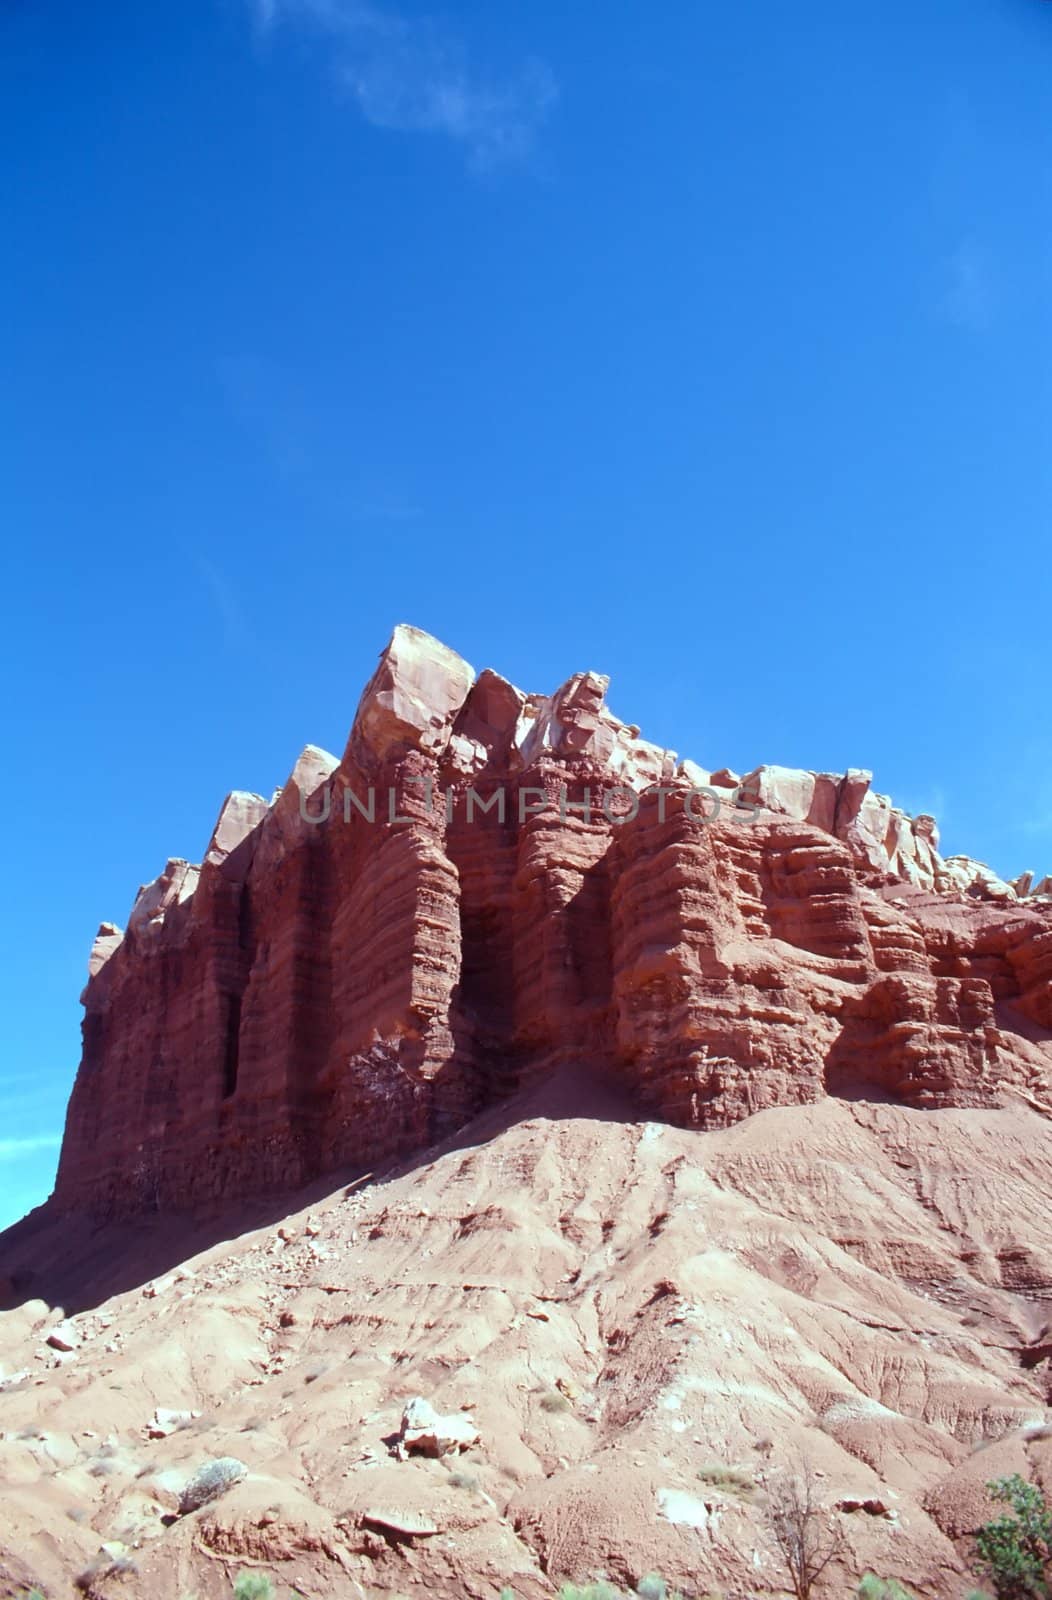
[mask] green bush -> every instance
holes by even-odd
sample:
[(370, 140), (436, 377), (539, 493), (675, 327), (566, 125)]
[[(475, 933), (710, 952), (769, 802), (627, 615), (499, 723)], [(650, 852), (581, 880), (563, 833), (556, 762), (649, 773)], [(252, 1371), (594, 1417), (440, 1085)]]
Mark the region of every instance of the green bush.
[(566, 1583), (560, 1587), (560, 1600), (623, 1600), (623, 1596), (616, 1586), (604, 1581), (599, 1581), (581, 1585)]
[(273, 1586), (270, 1578), (266, 1574), (259, 1572), (245, 1571), (239, 1574), (234, 1584), (234, 1592), (235, 1600), (272, 1600)]
[(685, 1600), (679, 1591), (670, 1588), (665, 1579), (655, 1572), (651, 1572), (642, 1577), (636, 1586), (636, 1594), (643, 1600)]
[(988, 1492), (995, 1501), (1011, 1506), (1011, 1511), (985, 1524), (976, 1535), (976, 1547), (982, 1572), (991, 1582), (999, 1600), (1029, 1600), (1050, 1594), (1045, 1579), (1045, 1569), (1052, 1557), (1052, 1515), (1040, 1491), (1015, 1474), (986, 1484)]
[(870, 1572), (864, 1575), (857, 1588), (858, 1600), (914, 1600), (912, 1594), (895, 1579), (882, 1579)]
[(698, 1470), (698, 1479), (708, 1485), (722, 1490), (741, 1499), (750, 1500), (755, 1492), (756, 1486), (754, 1476), (748, 1469), (723, 1465), (719, 1463), (711, 1463)]
[(664, 1579), (658, 1573), (649, 1573), (640, 1580), (636, 1587), (636, 1591), (641, 1600), (667, 1600), (668, 1590)]

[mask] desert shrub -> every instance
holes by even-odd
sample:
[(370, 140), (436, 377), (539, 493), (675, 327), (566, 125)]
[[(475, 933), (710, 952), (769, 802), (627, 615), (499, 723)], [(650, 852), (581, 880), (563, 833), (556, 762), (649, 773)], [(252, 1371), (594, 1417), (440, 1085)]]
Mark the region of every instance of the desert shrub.
[(808, 1600), (816, 1583), (826, 1570), (842, 1553), (844, 1546), (843, 1532), (836, 1523), (830, 1522), (819, 1500), (814, 1472), (806, 1461), (801, 1461), (796, 1470), (780, 1472), (769, 1482), (766, 1512), (772, 1542), (781, 1558), (789, 1579), (789, 1585), (796, 1600)]
[(541, 1395), (540, 1406), (547, 1413), (562, 1413), (570, 1410), (570, 1402), (566, 1396), (557, 1390), (550, 1390)]
[[(655, 1571), (645, 1575), (636, 1586), (636, 1594), (643, 1600), (685, 1600), (679, 1591), (669, 1587), (665, 1579)], [(718, 1597), (709, 1597), (709, 1600), (718, 1600)], [(705, 1600), (705, 1596), (700, 1599)]]
[(105, 1553), (101, 1553), (92, 1563), (74, 1578), (74, 1586), (86, 1593), (90, 1592), (99, 1581), (106, 1578), (137, 1575), (138, 1568), (134, 1560), (127, 1556), (108, 1557)]
[(245, 1571), (240, 1573), (234, 1583), (234, 1592), (235, 1600), (272, 1600), (273, 1586), (270, 1578), (266, 1574), (259, 1572)]
[(881, 1579), (876, 1574), (869, 1572), (864, 1575), (857, 1588), (858, 1600), (914, 1600), (912, 1594), (895, 1579)]
[(1052, 1515), (1040, 1491), (1017, 1474), (987, 1483), (987, 1490), (993, 1500), (1011, 1507), (1011, 1511), (985, 1524), (976, 1535), (976, 1547), (981, 1572), (991, 1581), (999, 1600), (1024, 1600), (1048, 1594), (1048, 1587), (1044, 1580), (1045, 1569), (1052, 1557)]
[(756, 1488), (754, 1476), (747, 1469), (725, 1466), (718, 1463), (711, 1463), (698, 1470), (698, 1478), (704, 1483), (721, 1489), (742, 1499), (750, 1499), (754, 1493)]
[(560, 1600), (624, 1600), (621, 1592), (617, 1587), (605, 1581), (596, 1581), (581, 1585), (570, 1583), (563, 1584), (560, 1589)]
[(464, 1470), (454, 1470), (449, 1473), (449, 1482), (452, 1487), (467, 1491), (476, 1491), (479, 1487), (479, 1480), (477, 1476)]
[(218, 1498), (247, 1475), (247, 1467), (234, 1457), (221, 1457), (206, 1463), (193, 1475), (183, 1490), (179, 1506), (180, 1514), (185, 1515), (196, 1510)]

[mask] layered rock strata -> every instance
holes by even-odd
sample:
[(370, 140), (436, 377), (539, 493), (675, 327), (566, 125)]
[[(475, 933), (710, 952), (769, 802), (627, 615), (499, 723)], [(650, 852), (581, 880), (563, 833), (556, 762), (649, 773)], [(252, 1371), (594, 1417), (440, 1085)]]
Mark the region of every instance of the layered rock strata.
[(125, 933), (104, 922), (91, 952), (82, 1061), (71, 1100), (54, 1204), (107, 1216), (194, 1206), (242, 1193), (292, 1188), (323, 1172), (425, 1148), (530, 1075), (582, 1060), (633, 1087), (651, 1115), (689, 1127), (724, 1126), (760, 1108), (840, 1096), (893, 1099), (912, 1106), (972, 1106), (1016, 1094), (1044, 1108), (1052, 1095), (1052, 885), (1026, 874), (1012, 885), (968, 858), (941, 859), (932, 817), (910, 817), (873, 789), (870, 773), (823, 774), (766, 766), (744, 776), (706, 770), (648, 742), (606, 708), (607, 678), (579, 672), (551, 696), (527, 695), (489, 669), (479, 675), (438, 640), (400, 625), (363, 695), (341, 760), (309, 745), (274, 800), (236, 792), (225, 800), (200, 867), (176, 860), (138, 894)]

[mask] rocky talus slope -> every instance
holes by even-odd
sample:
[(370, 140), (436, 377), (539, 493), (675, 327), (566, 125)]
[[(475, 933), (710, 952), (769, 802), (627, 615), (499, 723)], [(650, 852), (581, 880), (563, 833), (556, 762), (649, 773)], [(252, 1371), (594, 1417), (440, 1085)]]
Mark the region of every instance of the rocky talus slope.
[(84, 1043), (54, 1197), (0, 1240), (0, 1595), (220, 1599), (243, 1570), (266, 1572), (280, 1597), (550, 1596), (560, 1581), (604, 1575), (626, 1589), (654, 1570), (692, 1596), (784, 1597), (788, 1582), (767, 1528), (766, 1494), (784, 1473), (812, 1472), (825, 1528), (843, 1540), (818, 1596), (847, 1595), (869, 1567), (930, 1600), (962, 1596), (971, 1533), (989, 1514), (984, 1481), (1018, 1470), (1052, 1493), (1052, 883), (1003, 882), (976, 861), (941, 858), (933, 818), (905, 816), (861, 772), (709, 771), (649, 744), (605, 707), (605, 679), (580, 673), (551, 696), (528, 695), (403, 626), (364, 692), (342, 761), (309, 746), (276, 796), (228, 796), (200, 867), (176, 860), (139, 893), (126, 929), (101, 927), (85, 992)]
[[(813, 1107), (773, 1107), (724, 1129), (696, 1132), (642, 1118), (603, 1083), (571, 1071), (477, 1120), (457, 1138), (372, 1181), (317, 1194), (283, 1219), (198, 1251), (185, 1239), (181, 1267), (147, 1278), (153, 1224), (112, 1224), (101, 1236), (73, 1218), (64, 1242), (135, 1285), (72, 1317), (34, 1300), (0, 1318), (0, 1593), (40, 1584), (50, 1597), (72, 1595), (74, 1577), (93, 1595), (222, 1600), (241, 1571), (265, 1571), (280, 1597), (474, 1596), (495, 1600), (502, 1586), (535, 1600), (562, 1580), (604, 1573), (625, 1587), (655, 1568), (692, 1595), (784, 1596), (787, 1582), (765, 1529), (763, 1486), (785, 1464), (805, 1460), (816, 1473), (825, 1522), (841, 1527), (846, 1547), (820, 1594), (846, 1596), (866, 1567), (898, 1576), (924, 1597), (963, 1596), (969, 1531), (988, 1516), (984, 1480), (1018, 1469), (1052, 1492), (1048, 1321), (1052, 1291), (1052, 1127), (1028, 1106), (929, 1110), (828, 1097)], [(398, 1451), (402, 1408), (418, 1395), (478, 1436), (467, 1450), (437, 1458)], [(185, 1487), (206, 1464), (230, 1457), (244, 1472), (224, 1496), (180, 1516)]]

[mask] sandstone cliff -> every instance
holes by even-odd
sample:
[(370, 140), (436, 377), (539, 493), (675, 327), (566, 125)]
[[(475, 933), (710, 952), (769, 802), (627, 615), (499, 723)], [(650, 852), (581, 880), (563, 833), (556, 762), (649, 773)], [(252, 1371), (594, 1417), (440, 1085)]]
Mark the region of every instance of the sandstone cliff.
[[(0, 1596), (70, 1594), (225, 1600), (243, 1570), (302, 1595), (543, 1600), (563, 1581), (606, 1576), (627, 1590), (656, 1569), (684, 1593), (784, 1600), (790, 1590), (766, 1521), (765, 1496), (801, 1460), (814, 1470), (823, 1525), (844, 1538), (822, 1593), (852, 1594), (867, 1567), (902, 1580), (923, 1600), (960, 1600), (990, 1478), (1019, 1470), (1051, 1496), (1052, 886), (940, 855), (934, 821), (897, 810), (863, 772), (709, 771), (646, 742), (605, 707), (606, 679), (582, 672), (549, 696), (528, 695), (414, 630), (399, 627), (363, 695), (342, 760), (309, 746), (276, 796), (229, 795), (199, 866), (175, 860), (138, 895), (125, 932), (103, 923), (90, 958), (83, 1047), (54, 1200), (0, 1239), (0, 1365)], [(460, 1438), (455, 1455), (405, 1449), (405, 1412), (425, 1396)], [(196, 1488), (222, 1469), (226, 1493), (202, 1502)]]
[(652, 1116), (689, 1128), (723, 1127), (759, 1109), (862, 1096), (924, 1108), (992, 1105), (1013, 1097), (1045, 1109), (1052, 1097), (1052, 883), (1004, 883), (978, 862), (940, 858), (934, 820), (901, 812), (858, 770), (835, 776), (765, 766), (745, 776), (705, 770), (647, 742), (606, 708), (606, 678), (580, 672), (550, 696), (525, 694), (489, 669), (479, 674), (436, 639), (399, 626), (362, 697), (342, 760), (308, 746), (274, 800), (237, 792), (226, 798), (200, 867), (176, 860), (138, 894), (125, 931), (104, 922), (94, 945), (84, 1003), (84, 1053), (70, 1105), (53, 1209), (107, 1216), (193, 1207), (248, 1192), (289, 1190), (326, 1171), (426, 1147), (502, 1096), (561, 1064), (584, 1061), (633, 1093)]

